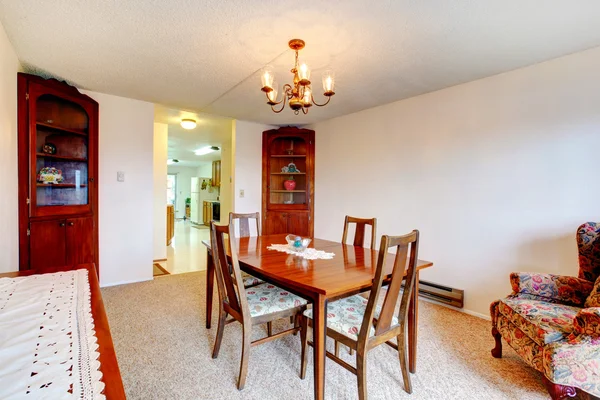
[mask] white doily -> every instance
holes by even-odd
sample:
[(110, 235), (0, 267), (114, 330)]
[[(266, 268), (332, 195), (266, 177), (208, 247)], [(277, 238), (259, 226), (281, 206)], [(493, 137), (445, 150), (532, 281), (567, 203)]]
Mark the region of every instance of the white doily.
[(72, 271), (12, 278), (0, 278), (0, 399), (60, 399), (97, 400), (106, 398), (101, 392), (104, 388), (100, 366), (97, 340), (91, 310), (91, 296), (87, 270)]
[(329, 253), (321, 250), (317, 250), (313, 248), (308, 248), (302, 252), (293, 250), (286, 244), (273, 244), (266, 248), (270, 250), (274, 250), (302, 257), (309, 260), (324, 259), (332, 259), (336, 255), (333, 253)]

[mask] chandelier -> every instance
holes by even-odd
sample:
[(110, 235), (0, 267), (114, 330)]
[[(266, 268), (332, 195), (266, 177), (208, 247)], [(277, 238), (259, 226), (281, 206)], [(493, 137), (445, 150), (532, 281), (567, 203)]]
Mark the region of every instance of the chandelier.
[[(290, 71), (293, 75), (293, 85), (287, 84), (283, 85), (283, 96), (281, 100), (277, 101), (278, 85), (275, 79), (273, 71), (270, 67), (265, 67), (262, 72), (261, 78), (262, 84), (262, 90), (267, 96), (267, 102), (275, 113), (280, 113), (285, 107), (286, 101), (297, 116), (301, 110), (303, 114), (307, 114), (309, 109), (313, 104), (320, 107), (327, 105), (334, 94), (334, 76), (333, 71), (328, 70), (323, 73), (322, 80), (324, 95), (327, 99), (323, 104), (319, 104), (315, 101), (312, 93), (309, 67), (304, 63), (299, 65), (298, 58), (298, 52), (305, 47), (305, 42), (300, 39), (293, 39), (288, 42), (290, 48), (295, 51), (295, 61), (294, 68)], [(277, 110), (275, 106), (281, 104), (281, 108)]]

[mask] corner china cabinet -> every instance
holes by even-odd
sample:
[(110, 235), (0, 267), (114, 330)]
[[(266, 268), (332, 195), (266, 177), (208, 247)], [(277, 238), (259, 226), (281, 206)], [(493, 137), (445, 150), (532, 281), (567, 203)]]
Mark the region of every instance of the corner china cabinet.
[(306, 237), (313, 237), (314, 217), (314, 168), (315, 132), (311, 130), (294, 127), (284, 127), (263, 132), (263, 178), (262, 225), (264, 234), (271, 234), (288, 233)]
[(98, 271), (98, 103), (88, 96), (80, 93), (76, 88), (54, 79), (45, 79), (30, 74), (18, 73), (18, 150), (19, 184), (18, 194), (19, 208), (19, 258), (20, 270), (32, 270), (85, 263), (95, 263)]

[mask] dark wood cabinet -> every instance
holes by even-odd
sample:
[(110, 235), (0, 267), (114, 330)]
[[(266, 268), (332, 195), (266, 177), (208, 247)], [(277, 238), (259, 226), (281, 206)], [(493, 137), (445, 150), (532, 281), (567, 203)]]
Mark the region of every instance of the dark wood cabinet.
[(263, 207), (262, 212), (263, 218), (263, 230), (265, 234), (291, 233), (302, 236), (314, 237), (314, 167), (315, 133), (311, 130), (292, 127), (283, 127), (263, 132)]
[(19, 205), (19, 260), (20, 270), (36, 269), (85, 263), (95, 263), (98, 271), (98, 193), (97, 189), (98, 151), (98, 103), (72, 86), (54, 79), (47, 80), (30, 74), (18, 73), (18, 147), (19, 181), (18, 197)]

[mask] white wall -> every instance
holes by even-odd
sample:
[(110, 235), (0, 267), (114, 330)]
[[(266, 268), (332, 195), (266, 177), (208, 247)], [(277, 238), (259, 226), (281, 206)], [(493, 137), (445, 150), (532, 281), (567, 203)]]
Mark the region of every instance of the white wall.
[(176, 204), (176, 218), (183, 218), (185, 214), (185, 202), (186, 198), (191, 197), (191, 178), (198, 176), (198, 167), (171, 166), (166, 167), (169, 174), (176, 174), (177, 178), (177, 185), (176, 189), (177, 193)]
[(6, 272), (17, 271), (19, 267), (18, 260), (18, 205), (17, 198), (18, 180), (17, 157), (17, 72), (21, 71), (21, 66), (1, 24), (0, 25), (0, 168), (1, 172), (0, 177), (0, 220), (3, 226), (0, 230), (0, 273)]
[(435, 266), (422, 274), (422, 278), (465, 290), (465, 309), (488, 316), (489, 302), (510, 293), (509, 276), (510, 271), (534, 271), (578, 275), (575, 230), (584, 221), (600, 221), (600, 190), (597, 161), (600, 145), (600, 47), (591, 50), (499, 75), (315, 124), (316, 135), (315, 236), (339, 240), (345, 214), (378, 218), (378, 234), (404, 234), (417, 227), (421, 232), (420, 258), (434, 261)]
[(197, 168), (197, 175), (195, 176), (207, 178), (208, 177), (212, 177), (212, 162), (207, 162), (209, 163), (204, 164)]
[[(95, 92), (84, 91), (99, 103), (99, 216), (100, 282), (102, 286), (152, 279), (153, 243), (153, 208), (154, 204), (153, 181), (153, 166), (154, 104)], [(117, 171), (125, 171), (125, 182), (117, 182)]]
[[(243, 213), (256, 212), (261, 212), (262, 204), (262, 132), (277, 127), (245, 121), (237, 120), (234, 123), (234, 138), (233, 138), (235, 158), (234, 184), (233, 188), (234, 206), (235, 212)], [(240, 199), (240, 190), (244, 190), (244, 197)]]
[(154, 195), (153, 210), (153, 260), (163, 260), (167, 258), (166, 234), (167, 180), (168, 135), (168, 125), (161, 123), (154, 123), (153, 163), (153, 191)]

